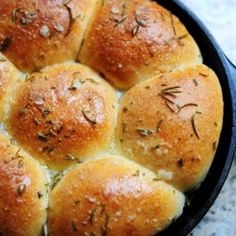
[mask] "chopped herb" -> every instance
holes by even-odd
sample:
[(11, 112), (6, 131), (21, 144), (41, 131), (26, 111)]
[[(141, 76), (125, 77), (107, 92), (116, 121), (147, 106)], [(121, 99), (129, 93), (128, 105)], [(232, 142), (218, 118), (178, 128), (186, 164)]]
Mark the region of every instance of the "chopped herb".
[(107, 209), (104, 209), (105, 217), (105, 222), (102, 228), (102, 234), (103, 236), (107, 236), (108, 234), (108, 228), (109, 220), (109, 216), (106, 210)]
[(137, 131), (140, 135), (144, 137), (149, 136), (153, 134), (153, 131), (148, 129), (140, 128), (138, 129), (137, 130)]
[(20, 184), (17, 189), (17, 191), (20, 196), (24, 193), (26, 189), (26, 185), (24, 184)]
[(96, 216), (96, 209), (97, 208), (93, 209), (89, 215), (88, 220), (88, 222), (92, 225), (93, 225), (95, 216)]
[(17, 13), (18, 9), (14, 8), (12, 12), (12, 22), (15, 22), (16, 21)]
[(132, 33), (133, 36), (137, 34), (140, 28), (140, 25), (138, 24), (133, 28)]
[(215, 142), (217, 141), (213, 142), (213, 151), (215, 151), (217, 147), (217, 142)]
[(195, 79), (194, 77), (193, 82), (196, 87), (198, 87), (198, 82), (196, 78)]
[(127, 123), (122, 123), (122, 131), (124, 134), (127, 130)]
[(127, 106), (126, 108), (125, 106), (123, 109), (123, 112), (127, 112), (128, 110)]
[(10, 46), (12, 42), (12, 38), (13, 37), (9, 36), (7, 37), (6, 37), (2, 43), (0, 45), (0, 52), (3, 52), (7, 50)]
[(174, 36), (176, 36), (176, 30), (174, 21), (172, 13), (170, 11), (169, 15), (170, 14), (171, 25), (172, 27)]
[(63, 176), (64, 175), (63, 172), (59, 172), (55, 174), (52, 179), (51, 188), (52, 189), (56, 186)]
[(161, 119), (157, 124), (156, 128), (156, 132), (159, 132), (160, 131), (160, 127), (163, 121), (163, 119)]
[(179, 36), (178, 39), (181, 40), (188, 37), (188, 34), (184, 34), (186, 35)]
[(140, 170), (136, 170), (136, 171), (132, 176), (136, 177), (140, 176)]
[(77, 226), (75, 220), (72, 220), (71, 224), (72, 226), (72, 228), (74, 232), (78, 231)]
[(89, 82), (93, 84), (100, 85), (98, 84), (100, 83), (95, 80), (91, 78), (87, 78), (81, 83), (84, 83), (88, 81)]
[(41, 113), (42, 117), (45, 118), (51, 113), (50, 109), (47, 108), (41, 111)]
[(177, 113), (176, 106), (178, 109), (178, 105), (174, 103), (171, 101), (166, 101), (166, 103), (167, 107), (172, 111), (170, 112)]
[(39, 192), (38, 190), (37, 195), (40, 200), (43, 196), (42, 192), (40, 191)]
[(66, 9), (67, 10), (69, 15), (70, 23), (69, 25), (66, 33), (65, 36), (68, 36), (72, 29), (73, 23), (74, 25), (75, 18), (73, 16), (71, 6), (70, 8), (69, 3), (72, 1), (70, 0), (66, 1), (63, 1), (63, 5)]
[(18, 167), (20, 170), (24, 165), (24, 163), (22, 159), (21, 158), (18, 162), (17, 168)]
[(16, 142), (14, 138), (10, 138), (10, 142), (13, 146), (14, 144), (15, 146)]
[(148, 84), (148, 86), (145, 86), (145, 89), (149, 90), (151, 88)]
[(160, 181), (162, 179), (160, 178), (156, 178), (158, 177), (151, 179), (154, 181)]
[(166, 94), (175, 93), (181, 93), (181, 91), (179, 89), (182, 87), (180, 86), (171, 86), (173, 87), (169, 87), (162, 90), (161, 93), (163, 94), (168, 93)]
[(97, 122), (96, 119), (96, 114), (91, 111), (90, 108), (86, 107), (85, 109), (84, 107), (82, 111), (83, 115), (87, 121), (91, 122), (93, 127), (95, 127)]
[(67, 154), (65, 158), (65, 160), (72, 161), (78, 160), (77, 159), (77, 158), (70, 154)]
[(125, 21), (127, 17), (127, 15), (124, 15), (121, 17), (113, 19), (115, 20), (115, 27), (116, 27)]
[(26, 107), (24, 107), (20, 109), (19, 112), (21, 114), (25, 114), (23, 115), (27, 114), (28, 110)]
[(191, 122), (194, 133), (199, 140), (200, 138), (200, 136), (199, 135), (196, 127), (196, 123), (195, 118), (197, 113), (196, 113), (192, 116), (191, 121)]
[(178, 160), (177, 163), (178, 167), (183, 167), (184, 165), (184, 160), (182, 158)]
[(47, 224), (44, 224), (42, 230), (42, 236), (48, 236), (49, 234), (48, 233), (48, 229)]
[(63, 25), (59, 24), (58, 22), (55, 26), (55, 29), (59, 32), (63, 32), (65, 30)]
[(75, 206), (76, 205), (80, 204), (80, 200), (75, 200), (77, 201), (74, 201)]
[(146, 23), (145, 20), (144, 20), (136, 15), (135, 18), (137, 24), (142, 27), (146, 27)]
[(189, 206), (191, 205), (192, 199), (193, 198), (189, 198), (187, 195), (186, 197), (186, 205)]
[(40, 132), (37, 132), (36, 135), (40, 141), (47, 142), (48, 140), (48, 135), (46, 135)]
[(6, 59), (4, 58), (0, 58), (0, 62), (6, 62)]
[(192, 107), (190, 106), (198, 107), (198, 104), (193, 103), (189, 103), (184, 105), (180, 107), (179, 106), (179, 111), (177, 112), (179, 112), (183, 109), (187, 107)]
[(68, 90), (72, 90), (73, 91), (80, 87), (81, 87), (81, 83), (79, 79), (77, 78), (73, 80), (71, 85), (68, 89)]
[(19, 148), (16, 153), (15, 156), (18, 157), (21, 150), (21, 148)]
[(155, 150), (160, 148), (160, 145), (159, 144), (153, 147), (151, 148)]
[(36, 117), (32, 120), (34, 120), (35, 125), (40, 125), (41, 123), (41, 121), (37, 118)]
[(204, 77), (208, 77), (208, 75), (203, 73), (199, 73), (199, 75)]

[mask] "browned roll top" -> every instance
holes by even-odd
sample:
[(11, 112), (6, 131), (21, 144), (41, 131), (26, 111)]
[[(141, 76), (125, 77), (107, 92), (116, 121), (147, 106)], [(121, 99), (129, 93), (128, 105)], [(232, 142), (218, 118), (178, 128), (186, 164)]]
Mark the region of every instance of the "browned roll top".
[(16, 140), (33, 155), (51, 167), (58, 169), (62, 169), (94, 155), (98, 152), (108, 150), (114, 130), (115, 111), (116, 103), (114, 92), (110, 86), (97, 75), (87, 67), (73, 63), (67, 64), (59, 64), (46, 68), (38, 73), (34, 73), (23, 82), (17, 91), (15, 99), (11, 107), (8, 123), (9, 130)]
[(47, 201), (47, 180), (46, 173), (39, 164), (16, 146), (4, 136), (0, 135), (0, 210), (0, 235), (19, 236), (25, 236), (40, 235), (41, 232), (46, 221), (46, 209), (48, 204)]
[(107, 1), (105, 0), (102, 7), (98, 9), (86, 36), (82, 50), (79, 56), (80, 61), (90, 66), (94, 69), (104, 74), (107, 80), (120, 89), (127, 89), (137, 82), (151, 77), (156, 74), (168, 71), (180, 66), (202, 62), (199, 50), (196, 44), (181, 22), (171, 13), (153, 1), (137, 0), (126, 1), (124, 0), (118, 0)]
[(205, 176), (213, 159), (217, 145), (222, 125), (223, 111), (222, 95), (218, 80), (214, 72), (204, 65), (198, 65), (200, 66), (190, 67), (155, 78), (148, 80), (137, 85), (127, 92), (122, 99), (119, 114), (116, 138), (117, 143), (123, 154), (154, 171), (158, 177), (172, 184), (181, 190), (185, 191), (191, 188), (201, 181)]
[(0, 1), (0, 51), (6, 55), (18, 68), (24, 71), (34, 71), (40, 69), (45, 66), (69, 60), (74, 60), (78, 52), (88, 20), (92, 12), (95, 5), (96, 0), (69, 0), (71, 1), (59, 0), (55, 1), (45, 0), (32, 1), (26, 0), (21, 0), (17, 1)]
[(156, 181), (154, 174), (133, 163), (126, 160), (121, 157), (107, 156), (109, 157), (103, 158), (80, 165), (67, 173), (52, 191), (50, 199), (50, 204), (48, 220), (50, 235), (107, 235), (114, 236), (121, 235), (125, 236), (136, 235), (154, 235), (162, 230), (181, 214), (184, 203), (184, 196), (171, 186), (161, 181)]

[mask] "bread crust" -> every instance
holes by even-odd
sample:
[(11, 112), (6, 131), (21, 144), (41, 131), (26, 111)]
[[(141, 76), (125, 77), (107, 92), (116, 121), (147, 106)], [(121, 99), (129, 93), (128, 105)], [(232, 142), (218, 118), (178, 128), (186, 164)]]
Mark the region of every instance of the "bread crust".
[(63, 62), (69, 60), (75, 60), (81, 44), (86, 27), (95, 7), (96, 0), (73, 0), (69, 1), (61, 0), (52, 1), (48, 0), (38, 0), (36, 1), (22, 0), (16, 1), (0, 1), (0, 49), (17, 67), (23, 71), (28, 72), (36, 71), (46, 66), (57, 63)]
[(119, 89), (127, 89), (139, 81), (144, 80), (158, 74), (172, 70), (177, 67), (192, 64), (198, 64), (202, 62), (200, 52), (195, 42), (179, 19), (168, 11), (153, 1), (139, 0), (123, 1), (125, 0), (113, 0), (111, 1), (103, 1), (104, 5), (97, 11), (96, 16), (87, 33), (85, 39), (81, 52), (79, 56), (79, 60), (99, 72), (103, 73), (106, 79)]
[(115, 127), (115, 120), (116, 102), (114, 90), (94, 72), (85, 66), (75, 63), (67, 63), (47, 67), (38, 73), (34, 73), (23, 82), (17, 91), (10, 112), (8, 122), (8, 127), (9, 131), (21, 145), (35, 157), (52, 168), (60, 170), (75, 164), (102, 151), (108, 150)]
[[(50, 199), (50, 205), (48, 221), (49, 225), (49, 234), (54, 235), (109, 235), (113, 236), (120, 235), (128, 236), (133, 235), (153, 235), (168, 226), (170, 222), (182, 212), (184, 201), (184, 196), (172, 187), (161, 181), (155, 181), (155, 175), (134, 163), (128, 161), (119, 157), (109, 156), (107, 157), (85, 163), (76, 167), (67, 173), (52, 191)], [(165, 203), (168, 198), (168, 204)]]
[(116, 136), (116, 140), (121, 152), (128, 157), (149, 168), (155, 172), (160, 178), (172, 184), (183, 191), (190, 189), (201, 181), (205, 176), (213, 159), (217, 146), (222, 126), (223, 114), (223, 102), (221, 88), (214, 72), (203, 64), (195, 67), (190, 67), (155, 78), (148, 80), (137, 85), (128, 91), (122, 99), (119, 112)]
[(6, 137), (0, 134), (0, 189), (1, 187), (0, 196), (0, 233), (3, 235), (16, 236), (36, 236), (40, 234), (46, 221), (46, 216), (47, 214), (46, 209), (48, 205), (47, 188), (47, 175), (41, 165), (18, 147), (14, 145), (12, 139), (11, 141)]

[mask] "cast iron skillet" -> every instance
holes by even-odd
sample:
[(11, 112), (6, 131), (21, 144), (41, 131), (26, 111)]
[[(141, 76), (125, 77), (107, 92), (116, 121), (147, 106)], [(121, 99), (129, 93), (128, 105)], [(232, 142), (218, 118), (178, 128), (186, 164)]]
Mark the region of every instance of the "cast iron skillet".
[(191, 193), (186, 193), (191, 200), (190, 206), (186, 206), (182, 215), (178, 220), (171, 224), (169, 228), (157, 235), (160, 236), (175, 236), (173, 235), (182, 236), (187, 235), (200, 221), (207, 212), (217, 197), (226, 179), (232, 163), (235, 154), (236, 140), (236, 69), (230, 61), (226, 57), (223, 52), (210, 33), (198, 18), (178, 0), (155, 0), (160, 4), (169, 10), (180, 19), (194, 38), (199, 46), (203, 56), (204, 63), (214, 70), (218, 76), (223, 90), (224, 108), (224, 114), (223, 127), (217, 151), (213, 163), (207, 176), (203, 183), (201, 185), (199, 189)]

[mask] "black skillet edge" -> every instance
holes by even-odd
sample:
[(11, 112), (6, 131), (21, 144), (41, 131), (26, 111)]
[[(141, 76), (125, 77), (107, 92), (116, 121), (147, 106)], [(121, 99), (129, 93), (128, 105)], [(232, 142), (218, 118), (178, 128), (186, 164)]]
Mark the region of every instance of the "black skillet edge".
[(220, 192), (227, 177), (235, 154), (236, 144), (236, 71), (226, 58), (221, 49), (211, 34), (197, 17), (183, 4), (177, 0), (170, 1), (162, 0), (157, 0), (158, 3), (168, 9), (180, 19), (194, 38), (199, 46), (201, 50), (204, 59), (204, 63), (214, 70), (219, 78), (223, 93), (224, 105), (224, 121), (221, 136), (216, 154), (214, 160), (207, 176), (198, 190), (193, 193), (190, 192), (186, 194), (191, 200), (190, 206), (186, 206), (182, 216), (157, 236), (184, 236), (191, 232), (204, 216), (214, 202)]

